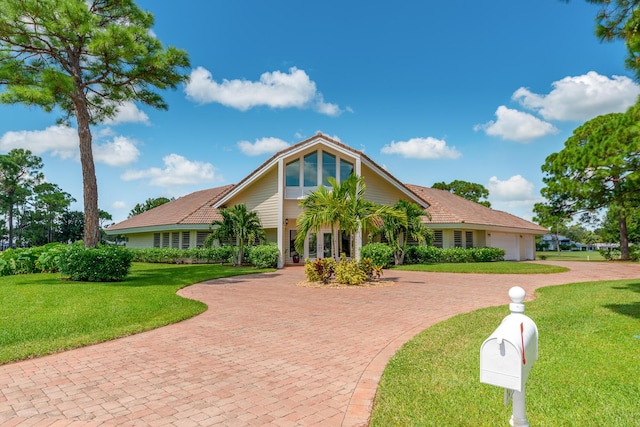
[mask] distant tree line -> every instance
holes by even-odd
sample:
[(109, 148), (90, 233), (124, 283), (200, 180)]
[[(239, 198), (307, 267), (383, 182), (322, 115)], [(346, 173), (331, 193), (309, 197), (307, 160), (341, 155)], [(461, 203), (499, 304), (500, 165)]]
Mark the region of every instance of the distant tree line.
[[(44, 245), (51, 242), (73, 242), (82, 240), (85, 222), (83, 212), (70, 210), (70, 204), (76, 201), (70, 194), (64, 191), (56, 184), (45, 181), (42, 171), (43, 163), (41, 158), (24, 149), (14, 149), (6, 154), (0, 154), (0, 216), (0, 248)], [(110, 213), (100, 210), (101, 224), (112, 219)]]

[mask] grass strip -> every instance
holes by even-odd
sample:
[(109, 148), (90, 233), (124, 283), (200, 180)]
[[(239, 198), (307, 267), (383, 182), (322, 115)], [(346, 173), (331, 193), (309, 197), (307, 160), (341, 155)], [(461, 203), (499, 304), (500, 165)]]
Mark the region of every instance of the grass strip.
[[(526, 304), (526, 313), (539, 327), (539, 359), (532, 369), (526, 388), (527, 416), (531, 426), (636, 426), (640, 417), (638, 367), (640, 348), (640, 280), (593, 282), (549, 287), (537, 290), (537, 299)], [(371, 426), (490, 426), (507, 425), (512, 409), (503, 405), (503, 389), (479, 383), (479, 351), (482, 343), (509, 313), (508, 306), (489, 308), (458, 316), (429, 328), (404, 345), (391, 359), (382, 376), (372, 414)]]
[(207, 307), (204, 303), (183, 298), (175, 294), (178, 290), (189, 285), (211, 279), (261, 272), (253, 267), (235, 267), (220, 265), (179, 265), (134, 263), (130, 274), (123, 282), (109, 283), (91, 283), (62, 280), (60, 274), (35, 274), (3, 277), (0, 286), (0, 364), (40, 356), (141, 332), (186, 319), (205, 311)]
[(409, 271), (440, 272), (461, 273), (498, 274), (548, 274), (568, 271), (568, 268), (542, 263), (501, 261), (497, 262), (458, 263), (426, 264), (422, 264), (395, 266), (394, 269)]

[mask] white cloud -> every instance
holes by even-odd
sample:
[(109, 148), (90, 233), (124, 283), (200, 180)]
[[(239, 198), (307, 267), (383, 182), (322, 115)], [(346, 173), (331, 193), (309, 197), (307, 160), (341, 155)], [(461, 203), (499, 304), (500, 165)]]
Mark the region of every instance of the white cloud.
[(93, 153), (95, 162), (105, 163), (110, 166), (124, 166), (134, 162), (138, 159), (141, 153), (136, 147), (136, 142), (122, 136), (117, 136), (110, 142), (99, 144), (94, 144)]
[(430, 137), (425, 138), (413, 138), (407, 141), (392, 142), (382, 148), (381, 152), (385, 154), (398, 154), (406, 158), (433, 159), (455, 159), (463, 155), (454, 147), (449, 147), (444, 140), (440, 140)]
[[(79, 162), (79, 145), (77, 131), (69, 126), (50, 126), (43, 130), (8, 132), (0, 137), (0, 150), (9, 151), (15, 148), (29, 149), (34, 155), (42, 155), (48, 153), (53, 156), (63, 159), (73, 159)], [(140, 154), (133, 141), (121, 136), (115, 136), (111, 142), (101, 143), (95, 143), (103, 136), (112, 136), (112, 131), (96, 132), (93, 148), (94, 161), (113, 166), (123, 166), (137, 160)]]
[(117, 108), (116, 115), (112, 118), (104, 120), (103, 124), (109, 124), (114, 125), (122, 123), (142, 123), (149, 124), (149, 118), (147, 114), (141, 110), (132, 102), (122, 102)]
[(7, 151), (16, 148), (20, 148), (29, 150), (36, 155), (40, 155), (47, 153), (65, 159), (77, 156), (78, 150), (78, 135), (75, 129), (65, 126), (52, 126), (42, 130), (27, 131), (29, 130), (6, 132), (0, 139), (0, 149)]
[(616, 112), (623, 112), (635, 103), (640, 93), (640, 86), (631, 79), (625, 76), (614, 76), (610, 78), (593, 71), (579, 76), (570, 76), (552, 83), (553, 90), (547, 94), (535, 94), (523, 86), (514, 92), (512, 99), (519, 102), (523, 107), (538, 112), (545, 120), (585, 121), (600, 115)]
[(123, 201), (115, 201), (111, 204), (111, 208), (119, 210), (126, 209), (126, 203)]
[(553, 134), (558, 133), (558, 129), (551, 124), (537, 118), (530, 114), (516, 110), (507, 108), (506, 106), (499, 106), (495, 113), (497, 120), (474, 126), (475, 131), (483, 130), (487, 135), (494, 136), (499, 136), (503, 139), (526, 143), (534, 139)]
[(216, 174), (217, 169), (209, 163), (188, 160), (184, 157), (177, 154), (171, 154), (163, 158), (164, 168), (152, 168), (144, 170), (131, 170), (124, 173), (121, 178), (126, 181), (148, 179), (150, 185), (165, 187), (177, 187), (221, 181), (222, 177)]
[(256, 140), (253, 144), (248, 141), (242, 141), (238, 142), (238, 146), (243, 153), (247, 155), (254, 156), (265, 154), (272, 154), (289, 147), (288, 143), (278, 138), (270, 137), (266, 137)]
[(501, 181), (495, 176), (491, 177), (487, 186), (491, 200), (506, 201), (529, 201), (535, 198), (534, 191), (534, 185), (530, 182), (520, 175), (515, 175), (505, 181)]
[(223, 79), (221, 84), (214, 80), (211, 72), (201, 66), (193, 69), (185, 88), (187, 98), (202, 104), (211, 103), (217, 103), (244, 111), (257, 106), (267, 106), (273, 108), (311, 108), (320, 113), (333, 116), (339, 115), (342, 111), (338, 105), (325, 102), (321, 93), (317, 91), (316, 85), (305, 72), (294, 67), (290, 68), (288, 73), (277, 71), (263, 73), (258, 81), (252, 81), (236, 79), (232, 80)]

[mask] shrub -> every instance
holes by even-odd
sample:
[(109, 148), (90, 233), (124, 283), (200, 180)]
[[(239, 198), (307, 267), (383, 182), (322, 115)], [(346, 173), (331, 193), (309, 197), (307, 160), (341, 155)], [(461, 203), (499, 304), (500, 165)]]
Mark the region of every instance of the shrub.
[(326, 258), (322, 259), (318, 259), (314, 261), (307, 259), (305, 261), (305, 274), (308, 281), (313, 282), (321, 281), (325, 284), (329, 283), (335, 271), (335, 262), (333, 258)]
[(335, 268), (335, 273), (336, 281), (341, 284), (354, 285), (360, 285), (367, 279), (367, 275), (360, 267), (360, 263), (356, 260), (347, 260), (344, 254)]
[(440, 263), (444, 261), (443, 249), (432, 246), (409, 246), (406, 253), (405, 258), (406, 263), (415, 264), (421, 264)]
[(167, 263), (174, 264), (183, 261), (185, 256), (186, 251), (175, 248), (137, 248), (129, 250), (133, 253), (133, 261), (137, 262), (156, 263)]
[(466, 250), (471, 251), (471, 256), (474, 262), (494, 262), (503, 260), (506, 253), (505, 249), (497, 248), (481, 247), (483, 248), (471, 248)]
[(280, 256), (280, 252), (277, 245), (273, 244), (261, 245), (252, 248), (250, 252), (249, 257), (251, 264), (258, 268), (273, 268), (277, 267), (277, 263)]
[(221, 246), (207, 247), (189, 249), (188, 252), (190, 258), (195, 262), (219, 263), (222, 264), (232, 263), (234, 251), (232, 246), (228, 245)]
[(59, 259), (58, 265), (60, 272), (75, 281), (104, 282), (122, 281), (128, 273), (134, 256), (130, 250), (117, 246), (106, 245), (95, 248), (86, 248), (79, 244), (74, 244), (66, 247)]
[(392, 264), (393, 260), (393, 256), (394, 250), (389, 245), (382, 243), (370, 243), (363, 246), (361, 252), (361, 259), (369, 258), (374, 265), (380, 266), (383, 268), (389, 268)]
[(380, 279), (383, 273), (383, 266), (375, 265), (370, 258), (363, 258), (360, 262), (360, 268), (365, 274), (367, 278), (367, 281), (372, 281)]
[(407, 264), (455, 263), (480, 262), (490, 262), (499, 261), (504, 259), (505, 251), (499, 248), (448, 248), (444, 249), (431, 246), (410, 246), (407, 250), (405, 260)]
[(620, 259), (621, 255), (621, 253), (619, 249), (615, 248), (607, 248), (605, 249), (599, 249), (599, 253), (607, 260), (611, 261), (612, 260)]
[(58, 264), (61, 254), (63, 254), (66, 247), (64, 244), (56, 243), (51, 243), (44, 246), (44, 251), (41, 252), (36, 261), (36, 267), (39, 272), (47, 272), (49, 273), (58, 271)]

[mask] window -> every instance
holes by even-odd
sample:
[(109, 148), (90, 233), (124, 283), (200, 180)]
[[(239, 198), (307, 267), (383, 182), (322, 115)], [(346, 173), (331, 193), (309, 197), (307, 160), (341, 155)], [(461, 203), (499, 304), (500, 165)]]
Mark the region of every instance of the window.
[(196, 246), (198, 247), (202, 247), (204, 246), (204, 242), (207, 237), (210, 233), (207, 231), (198, 231), (196, 235)]
[(155, 248), (159, 248), (160, 246), (160, 239), (161, 241), (160, 235), (161, 237), (160, 233), (154, 233), (153, 238), (153, 247)]
[(433, 244), (434, 246), (439, 248), (443, 248), (443, 231), (441, 230), (434, 230), (434, 237)]
[(293, 256), (297, 252), (295, 248), (295, 240), (297, 236), (297, 230), (290, 230), (289, 245), (289, 252), (290, 256)]
[(329, 186), (329, 178), (334, 177), (340, 182), (345, 181), (351, 174), (355, 173), (354, 163), (341, 159), (338, 155), (319, 150), (305, 155), (290, 161), (284, 166), (285, 194), (285, 199), (300, 199), (308, 195), (311, 191), (315, 191), (319, 185)]
[(336, 178), (336, 157), (326, 152), (322, 152), (322, 185), (329, 186), (328, 178), (331, 177)]
[(318, 159), (317, 152), (314, 152), (305, 156), (304, 157), (304, 164), (303, 162), (304, 170), (304, 187), (316, 187), (318, 184)]
[(182, 232), (182, 249), (189, 249), (190, 245), (190, 232)]
[(300, 186), (300, 160), (298, 159), (292, 162), (291, 162), (286, 165), (286, 186)]
[(353, 164), (341, 159), (340, 162), (340, 180), (341, 182), (345, 180), (353, 173), (354, 173), (354, 168)]
[(166, 232), (168, 233), (162, 233), (162, 246), (163, 248), (167, 248), (169, 247), (170, 237), (170, 233)]
[(340, 232), (341, 236), (341, 254), (344, 253), (347, 258), (351, 258), (351, 243), (350, 234), (343, 230)]
[(174, 248), (180, 248), (180, 233), (178, 232), (174, 232), (171, 236), (171, 247)]
[(466, 231), (465, 234), (465, 247), (468, 248), (472, 248), (473, 246), (473, 232), (471, 231)]
[(316, 258), (317, 256), (317, 234), (315, 233), (310, 233), (309, 235), (308, 242), (309, 258)]
[(462, 247), (462, 231), (454, 231), (454, 247), (458, 248)]

